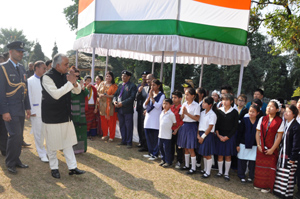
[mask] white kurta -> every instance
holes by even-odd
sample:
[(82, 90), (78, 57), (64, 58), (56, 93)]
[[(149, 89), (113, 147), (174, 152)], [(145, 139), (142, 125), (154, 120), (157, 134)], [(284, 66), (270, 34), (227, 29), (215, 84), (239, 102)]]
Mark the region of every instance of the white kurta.
[[(43, 123), (43, 130), (45, 137), (48, 151), (60, 150), (66, 148), (71, 147), (76, 144), (77, 144), (77, 139), (75, 129), (72, 121), (67, 122), (55, 124), (49, 124)], [(45, 89), (54, 99), (58, 99), (67, 93), (71, 91), (75, 94), (80, 94), (81, 90), (80, 84), (77, 83), (78, 87), (75, 88), (72, 84), (72, 83), (68, 81), (65, 85), (58, 89), (55, 84), (53, 80), (48, 76), (44, 75), (43, 79), (42, 84)]]
[(31, 114), (34, 115), (34, 114), (37, 116), (31, 116), (30, 118), (32, 126), (31, 131), (34, 135), (35, 143), (37, 152), (40, 158), (45, 158), (47, 154), (47, 152), (44, 146), (44, 137), (42, 131), (41, 107), (42, 92), (41, 81), (40, 83), (40, 78), (35, 74), (27, 80), (28, 86), (28, 93), (31, 109)]

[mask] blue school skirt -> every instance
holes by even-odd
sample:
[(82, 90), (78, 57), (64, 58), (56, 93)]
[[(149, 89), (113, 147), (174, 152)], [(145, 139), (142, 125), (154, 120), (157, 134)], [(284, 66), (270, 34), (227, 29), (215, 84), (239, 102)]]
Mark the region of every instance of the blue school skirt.
[(216, 149), (215, 153), (216, 155), (225, 156), (235, 156), (237, 155), (236, 144), (236, 135), (233, 135), (230, 139), (225, 142), (220, 141), (220, 140), (216, 135), (215, 144), (216, 142), (215, 149)]
[(197, 148), (197, 142), (198, 144), (197, 137), (198, 122), (184, 122), (184, 123), (181, 127), (178, 132), (177, 145), (182, 148), (192, 149)]
[[(207, 156), (215, 154), (215, 137), (214, 133), (212, 133), (210, 132), (205, 138), (202, 144), (201, 145), (198, 141), (198, 144), (199, 146), (197, 151), (199, 155)], [(199, 134), (201, 136), (203, 135), (204, 131), (200, 131)]]

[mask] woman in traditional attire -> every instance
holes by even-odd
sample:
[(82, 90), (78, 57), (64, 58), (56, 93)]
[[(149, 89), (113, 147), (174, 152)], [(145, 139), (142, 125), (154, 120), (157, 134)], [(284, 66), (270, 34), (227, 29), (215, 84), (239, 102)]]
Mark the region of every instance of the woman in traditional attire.
[(298, 114), (298, 111), (295, 105), (291, 105), (286, 108), (284, 115), (285, 121), (286, 119), (285, 129), (282, 141), (280, 145), (280, 149), (278, 161), (275, 181), (274, 190), (274, 194), (282, 198), (293, 198), (294, 186), (294, 180), (295, 174), (297, 167), (298, 154), (300, 150), (300, 124), (297, 122), (296, 118)]
[[(101, 120), (98, 108), (99, 106), (99, 95), (97, 94), (96, 108), (95, 109), (94, 113), (96, 114), (97, 130), (97, 136), (98, 134), (101, 138), (103, 135), (101, 124)], [(95, 84), (94, 86), (98, 92), (98, 88), (100, 87), (101, 82), (103, 82), (103, 76), (97, 75), (96, 74), (95, 80)]]
[(79, 79), (76, 81), (82, 85), (82, 89), (80, 94), (77, 94), (71, 93), (71, 101), (72, 107), (71, 105), (72, 115), (72, 119), (74, 124), (77, 137), (78, 144), (74, 145), (73, 148), (75, 154), (82, 153), (87, 151), (87, 128), (85, 112), (85, 98), (88, 94), (88, 90), (83, 86), (83, 83), (81, 79), (80, 81), (80, 74), (79, 70), (74, 67), (73, 70), (75, 70), (76, 77)]
[(97, 123), (96, 119), (97, 107), (97, 91), (95, 87), (91, 84), (91, 76), (85, 76), (84, 80), (85, 82), (85, 87), (86, 87), (88, 91), (88, 95), (85, 99), (86, 107), (85, 111), (87, 123), (87, 134), (88, 138), (92, 140), (92, 136), (96, 136), (97, 134)]
[[(110, 71), (108, 71), (105, 77), (105, 81), (101, 82), (97, 90), (99, 98), (99, 110), (101, 121), (101, 126), (103, 134), (102, 140), (107, 140), (109, 137), (109, 142), (113, 141), (115, 137), (115, 133), (117, 117), (117, 112), (115, 112), (115, 109), (113, 104), (112, 103), (112, 99), (114, 95), (118, 88), (118, 87), (115, 83), (114, 78), (114, 74)], [(108, 129), (110, 134), (108, 138)]]
[(254, 184), (254, 188), (260, 190), (264, 193), (267, 193), (273, 190), (275, 180), (276, 170), (276, 166), (278, 158), (278, 147), (281, 141), (283, 134), (284, 130), (284, 126), (281, 117), (279, 117), (281, 105), (278, 100), (273, 99), (269, 103), (266, 110), (267, 116), (261, 117), (257, 125), (256, 139), (257, 145), (257, 152), (255, 169)]

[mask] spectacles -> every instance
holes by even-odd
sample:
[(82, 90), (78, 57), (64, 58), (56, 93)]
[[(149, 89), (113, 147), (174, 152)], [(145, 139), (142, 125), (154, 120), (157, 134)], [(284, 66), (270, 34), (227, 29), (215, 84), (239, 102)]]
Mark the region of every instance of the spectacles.
[(77, 75), (79, 76), (75, 76), (78, 78), (80, 78), (80, 75)]

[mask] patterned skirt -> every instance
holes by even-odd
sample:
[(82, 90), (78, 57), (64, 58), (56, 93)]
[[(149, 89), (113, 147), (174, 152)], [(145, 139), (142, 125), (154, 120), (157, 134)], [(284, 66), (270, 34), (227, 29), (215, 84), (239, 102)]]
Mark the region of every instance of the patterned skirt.
[(284, 166), (285, 167), (279, 167), (277, 168), (275, 181), (273, 194), (281, 198), (293, 198), (294, 186), (294, 181), (295, 175), (297, 168), (297, 162), (296, 162), (292, 164), (288, 162), (288, 159), (284, 160), (287, 162)]
[(96, 114), (94, 112), (95, 106), (93, 105), (88, 105), (88, 110), (86, 110), (86, 116), (87, 126), (87, 130), (88, 136), (96, 136), (97, 134), (97, 127)]

